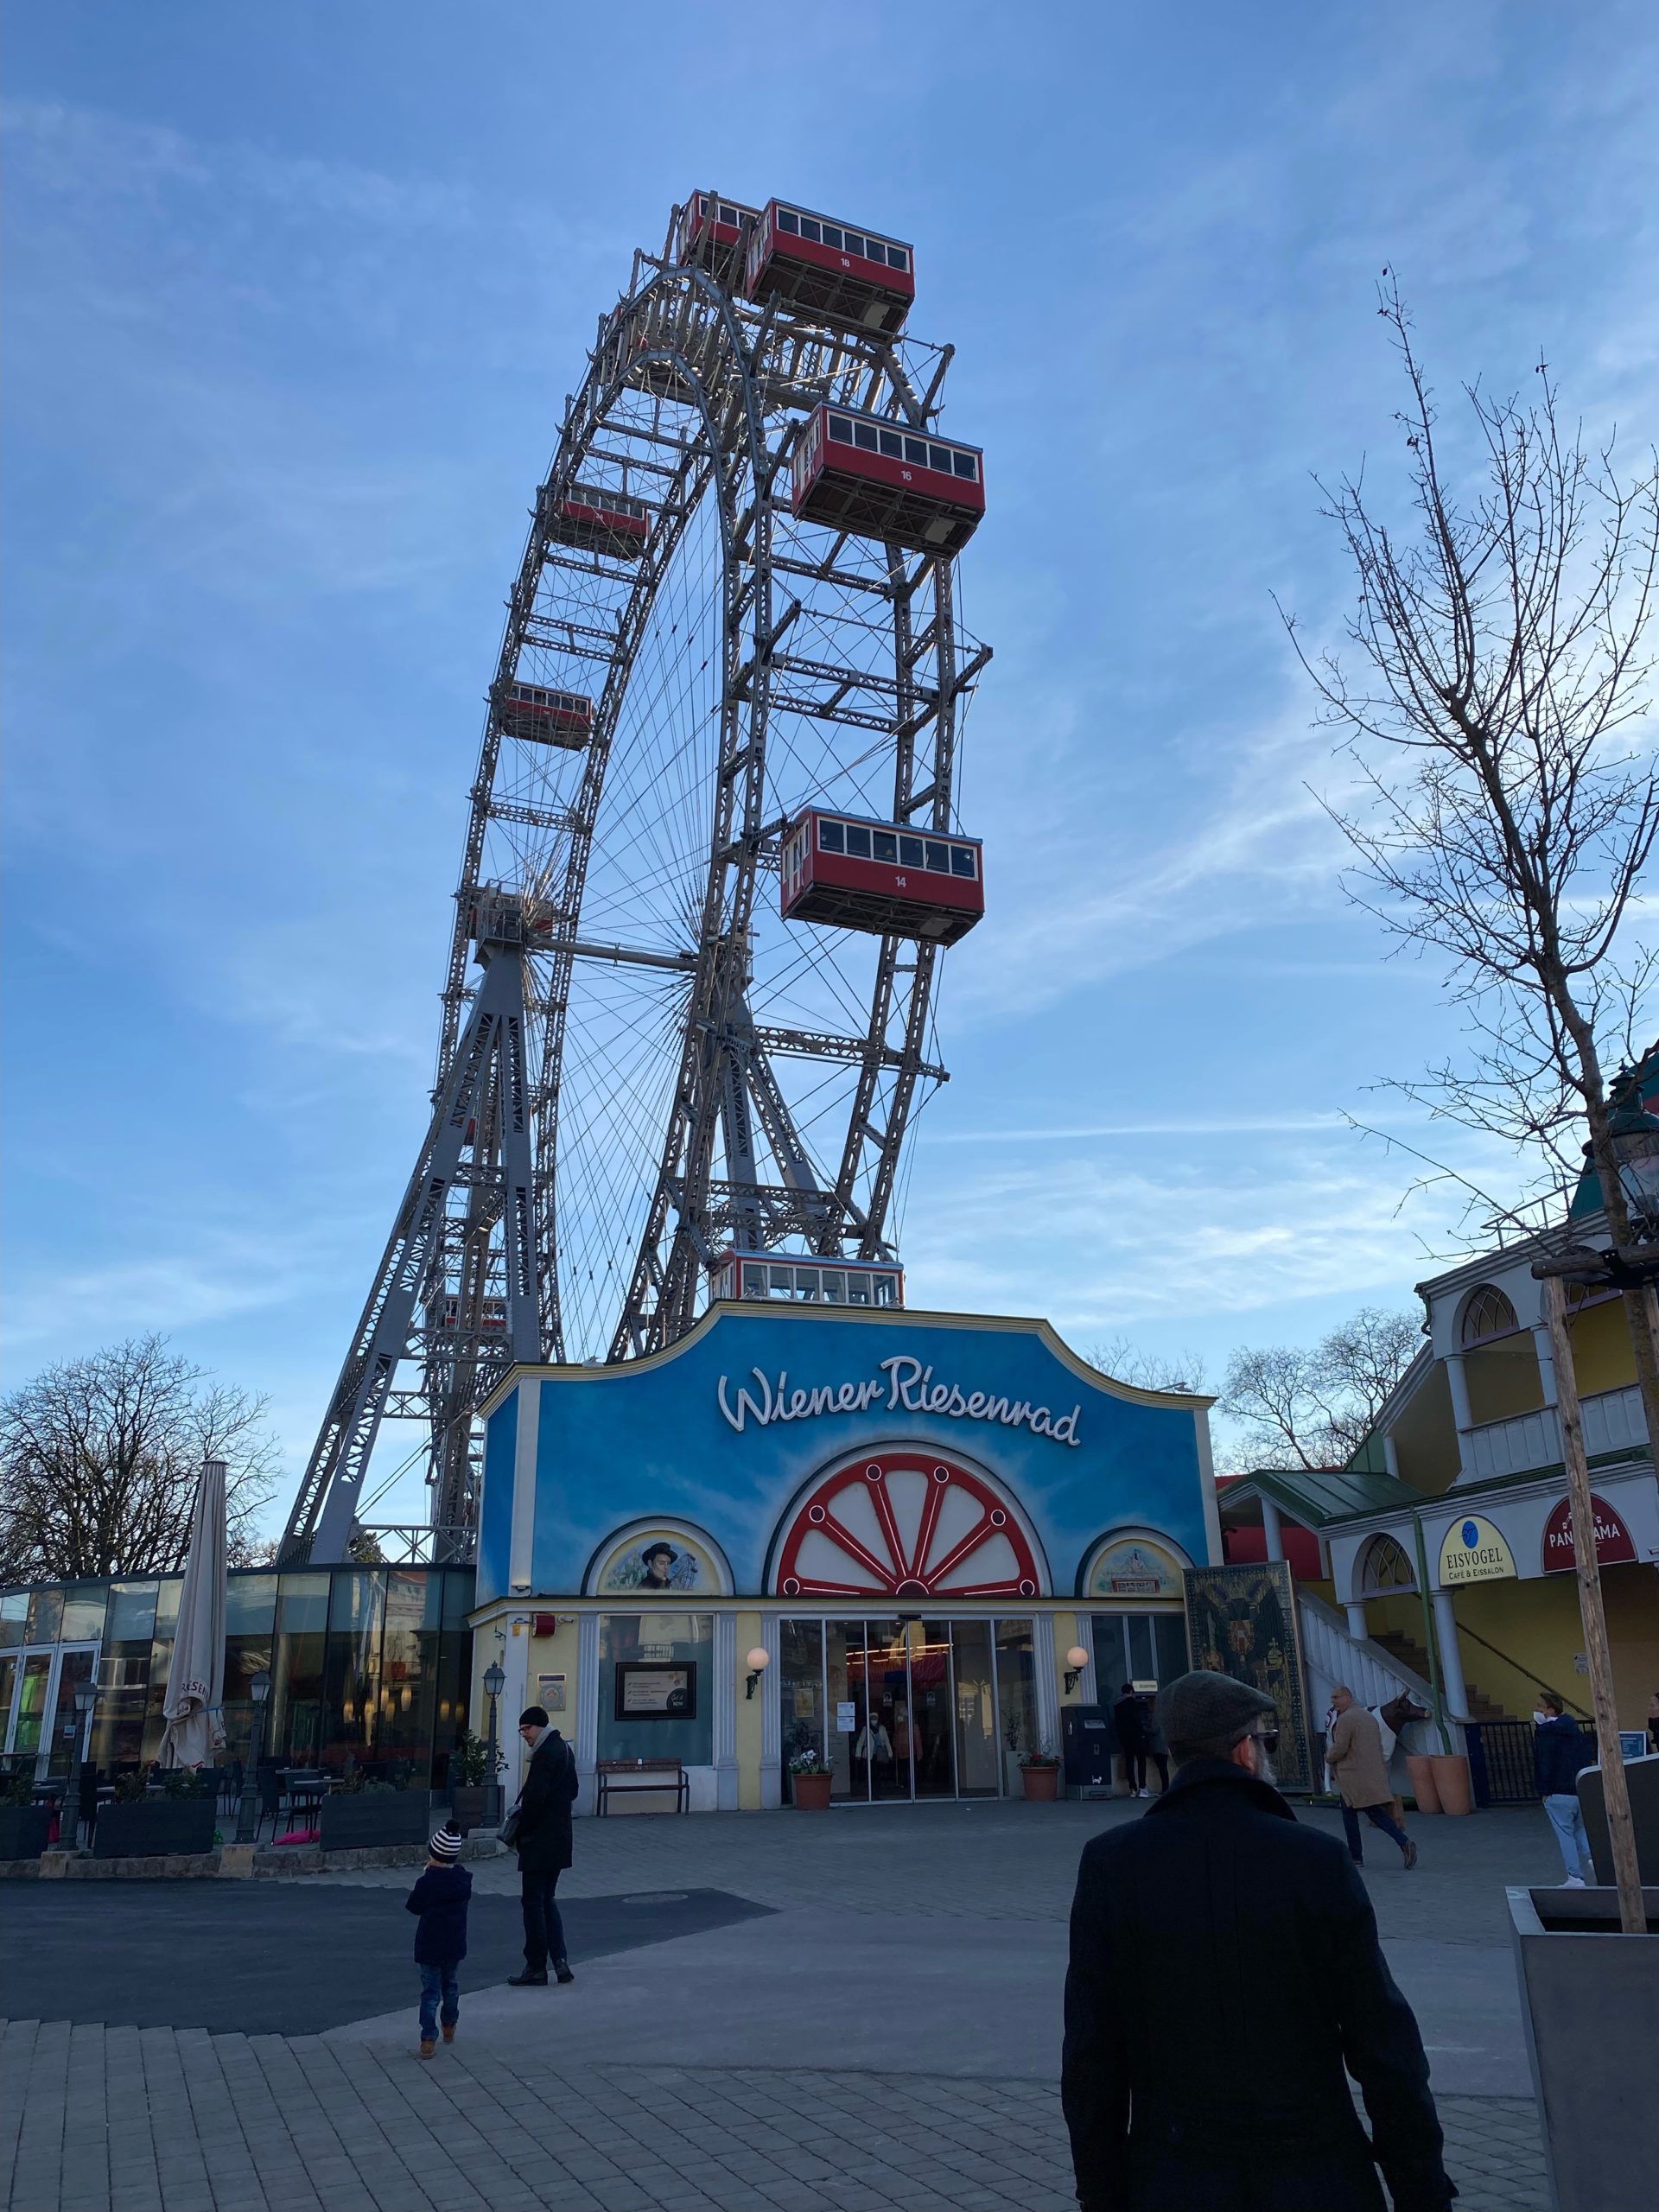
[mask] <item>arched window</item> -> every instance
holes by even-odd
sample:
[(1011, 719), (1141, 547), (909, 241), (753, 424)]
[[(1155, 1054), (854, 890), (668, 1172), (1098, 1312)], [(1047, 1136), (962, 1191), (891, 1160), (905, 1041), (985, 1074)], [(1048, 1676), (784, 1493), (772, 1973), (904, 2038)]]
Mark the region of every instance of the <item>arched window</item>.
[(1486, 1285), (1478, 1287), (1471, 1296), (1465, 1307), (1461, 1329), (1461, 1344), (1466, 1349), (1516, 1331), (1519, 1325), (1516, 1312), (1509, 1298), (1495, 1286)]
[(1371, 1539), (1361, 1557), (1357, 1579), (1361, 1597), (1380, 1597), (1416, 1590), (1416, 1576), (1407, 1554), (1393, 1536), (1381, 1533)]

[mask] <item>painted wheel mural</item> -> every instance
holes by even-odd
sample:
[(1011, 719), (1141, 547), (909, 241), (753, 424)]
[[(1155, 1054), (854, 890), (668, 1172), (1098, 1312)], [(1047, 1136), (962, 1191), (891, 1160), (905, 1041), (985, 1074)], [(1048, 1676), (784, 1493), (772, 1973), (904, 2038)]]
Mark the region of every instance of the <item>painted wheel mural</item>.
[(779, 1555), (776, 1588), (783, 1597), (887, 1597), (899, 1599), (1039, 1595), (1040, 1578), (1029, 1540), (1008, 1506), (982, 1478), (935, 1454), (899, 1449), (861, 1457), (830, 1473), (804, 1501), (787, 1531)]

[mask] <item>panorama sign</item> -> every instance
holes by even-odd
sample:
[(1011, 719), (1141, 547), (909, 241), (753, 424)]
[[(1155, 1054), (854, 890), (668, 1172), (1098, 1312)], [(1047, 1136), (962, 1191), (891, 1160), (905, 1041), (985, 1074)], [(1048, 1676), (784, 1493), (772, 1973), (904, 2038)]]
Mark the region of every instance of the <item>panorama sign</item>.
[[(1552, 1510), (1545, 1526), (1542, 1542), (1542, 1568), (1545, 1574), (1574, 1571), (1577, 1562), (1570, 1499), (1563, 1497)], [(1592, 1493), (1591, 1498), (1595, 1529), (1597, 1562), (1601, 1566), (1636, 1561), (1637, 1555), (1633, 1540), (1619, 1516), (1601, 1497)]]
[(1440, 1560), (1439, 1580), (1442, 1587), (1496, 1580), (1517, 1578), (1517, 1567), (1508, 1541), (1492, 1522), (1483, 1516), (1467, 1515), (1452, 1522), (1443, 1541)]

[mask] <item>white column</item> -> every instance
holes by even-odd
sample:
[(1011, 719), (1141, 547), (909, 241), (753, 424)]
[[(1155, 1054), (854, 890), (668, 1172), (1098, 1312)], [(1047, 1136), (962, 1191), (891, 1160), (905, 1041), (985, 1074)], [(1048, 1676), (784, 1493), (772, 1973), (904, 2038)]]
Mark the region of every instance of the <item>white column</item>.
[(1038, 1736), (1040, 1743), (1055, 1751), (1059, 1751), (1058, 1697), (1052, 1615), (1039, 1612), (1033, 1618), (1033, 1666), (1035, 1679)]
[(736, 1621), (734, 1613), (722, 1612), (714, 1615), (713, 1659), (715, 1689), (712, 1718), (712, 1742), (716, 1804), (720, 1810), (735, 1810), (738, 1803), (738, 1777), (736, 1751), (736, 1708), (737, 1689)]
[(1468, 1700), (1463, 1674), (1452, 1592), (1445, 1588), (1436, 1588), (1433, 1594), (1433, 1607), (1443, 1692), (1448, 1715), (1459, 1720), (1468, 1716)]
[(1274, 1501), (1263, 1494), (1260, 1499), (1265, 1541), (1265, 1557), (1269, 1561), (1284, 1561), (1285, 1556), (1280, 1511)]
[(1357, 1642), (1367, 1640), (1369, 1633), (1365, 1605), (1362, 1602), (1350, 1602), (1345, 1607), (1348, 1631), (1351, 1637)]
[(578, 1812), (592, 1812), (594, 1805), (593, 1772), (597, 1755), (597, 1727), (599, 1711), (600, 1616), (591, 1611), (579, 1617), (577, 1681), (578, 1709), (575, 1739), (579, 1774), (584, 1778), (584, 1785), (574, 1808)]
[(760, 1795), (762, 1808), (776, 1808), (782, 1803), (781, 1688), (779, 1675), (780, 1645), (779, 1616), (762, 1615), (761, 1643), (770, 1656), (759, 1690), (762, 1708), (762, 1738), (760, 1775)]
[(1547, 1323), (1541, 1322), (1533, 1325), (1542, 1397), (1547, 1407), (1554, 1408), (1559, 1403), (1552, 1345)]
[(1459, 1351), (1446, 1354), (1444, 1363), (1446, 1371), (1458, 1437), (1459, 1477), (1471, 1473), (1465, 1441), (1468, 1432), (1474, 1425), (1463, 1356)]

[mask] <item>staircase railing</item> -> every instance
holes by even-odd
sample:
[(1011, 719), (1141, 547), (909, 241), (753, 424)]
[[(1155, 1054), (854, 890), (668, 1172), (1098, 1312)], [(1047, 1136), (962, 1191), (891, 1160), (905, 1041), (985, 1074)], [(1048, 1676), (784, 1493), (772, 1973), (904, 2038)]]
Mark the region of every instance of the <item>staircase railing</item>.
[[(1406, 1690), (1425, 1708), (1433, 1711), (1433, 1694), (1428, 1681), (1372, 1639), (1352, 1637), (1343, 1614), (1312, 1592), (1298, 1587), (1297, 1599), (1304, 1664), (1307, 1674), (1310, 1711), (1316, 1718), (1324, 1715), (1336, 1685), (1345, 1682), (1360, 1705), (1369, 1707), (1387, 1704)], [(1454, 1738), (1459, 1734), (1455, 1721), (1447, 1722)]]

